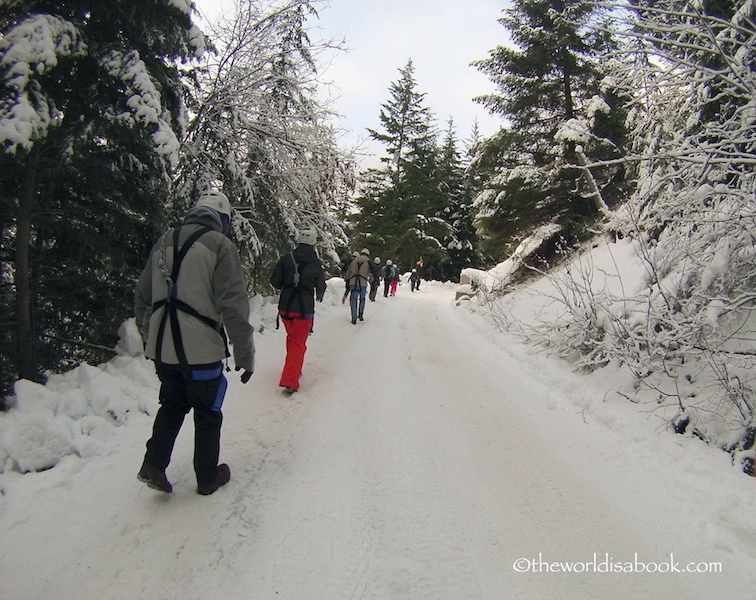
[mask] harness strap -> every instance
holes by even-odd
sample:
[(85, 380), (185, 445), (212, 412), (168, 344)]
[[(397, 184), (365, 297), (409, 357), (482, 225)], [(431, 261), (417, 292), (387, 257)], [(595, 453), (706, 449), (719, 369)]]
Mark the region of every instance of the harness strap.
[[(291, 290), (288, 300), (284, 309), (279, 310), (276, 321), (276, 329), (280, 328), (280, 319), (287, 321), (292, 321), (296, 319), (310, 319), (314, 323), (313, 315), (306, 316), (304, 306), (304, 292), (309, 291), (301, 288), (299, 284), (301, 277), (302, 264), (294, 258), (293, 253), (290, 253), (294, 273), (293, 278), (293, 284), (285, 284), (282, 288)], [(292, 312), (292, 307), (296, 297), (299, 302), (299, 312)], [(310, 334), (314, 331), (311, 323)]]
[[(170, 319), (174, 347), (182, 370), (188, 371), (189, 367), (182, 338), (178, 315), (179, 310), (198, 319), (220, 334), (224, 343), (226, 357), (230, 356), (226, 332), (220, 323), (200, 313), (190, 306), (177, 298), (177, 280), (181, 264), (190, 249), (199, 238), (213, 229), (204, 226), (193, 233), (175, 255), (171, 275), (167, 282), (168, 288), (166, 298), (153, 304), (153, 312), (159, 308), (165, 306), (159, 327), (156, 343), (156, 362), (162, 364), (162, 350), (166, 323)], [(180, 226), (174, 229), (174, 253), (179, 247), (179, 240)]]
[[(296, 318), (305, 318), (304, 301), (303, 292), (305, 291), (300, 287), (299, 282), (301, 278), (301, 264), (294, 258), (293, 254), (290, 254), (294, 271), (293, 285), (284, 285), (284, 289), (291, 289), (292, 291), (290, 295), (285, 308), (281, 315), (284, 320), (292, 320)], [(299, 307), (298, 316), (295, 317), (291, 316), (292, 312), (292, 306), (296, 297), (299, 301)]]

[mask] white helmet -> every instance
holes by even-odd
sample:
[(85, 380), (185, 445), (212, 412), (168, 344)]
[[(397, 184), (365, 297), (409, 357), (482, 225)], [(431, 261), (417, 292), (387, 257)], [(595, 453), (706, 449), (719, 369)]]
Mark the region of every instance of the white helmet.
[(317, 234), (316, 230), (312, 228), (303, 229), (298, 232), (298, 243), (314, 246), (317, 241)]
[(380, 264), (381, 260), (380, 257), (375, 257), (374, 259), (374, 263), (376, 264)]
[(389, 259), (386, 261), (386, 265), (391, 266), (393, 264), (391, 259)]
[(211, 189), (202, 193), (197, 201), (196, 206), (206, 206), (214, 209), (220, 213), (226, 215), (230, 218), (231, 214), (231, 206), (227, 197), (222, 193), (216, 189)]

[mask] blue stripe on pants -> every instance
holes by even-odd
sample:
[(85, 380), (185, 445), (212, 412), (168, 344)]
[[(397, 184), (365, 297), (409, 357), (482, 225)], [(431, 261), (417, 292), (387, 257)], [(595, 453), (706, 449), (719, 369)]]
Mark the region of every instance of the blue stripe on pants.
[(228, 386), (227, 380), (223, 374), (222, 365), (220, 365), (211, 369), (196, 369), (192, 370), (192, 380), (197, 381), (205, 381), (219, 378), (219, 384), (211, 409), (214, 412), (220, 412)]

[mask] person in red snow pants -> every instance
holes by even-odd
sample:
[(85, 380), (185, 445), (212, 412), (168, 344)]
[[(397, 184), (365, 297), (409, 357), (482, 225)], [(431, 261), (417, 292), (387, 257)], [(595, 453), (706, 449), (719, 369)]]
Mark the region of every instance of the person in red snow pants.
[(302, 318), (300, 314), (290, 313), (291, 318), (282, 318), (287, 335), (286, 342), (286, 357), (280, 381), (279, 386), (295, 390), (299, 390), (299, 382), (302, 372), (306, 350), (306, 343), (313, 326), (313, 316)]
[(394, 279), (391, 280), (390, 285), (390, 294), (391, 296), (395, 296), (399, 282), (398, 274), (397, 274)]
[(327, 286), (322, 266), (315, 249), (318, 233), (313, 229), (305, 229), (299, 232), (297, 246), (292, 252), (281, 257), (277, 263), (270, 278), (271, 287), (281, 291), (278, 304), (279, 318), (283, 321), (287, 333), (286, 344), (287, 354), (280, 381), (280, 387), (284, 388), (285, 393), (292, 393), (299, 390), (308, 336), (312, 331), (315, 309), (315, 300), (322, 302)]

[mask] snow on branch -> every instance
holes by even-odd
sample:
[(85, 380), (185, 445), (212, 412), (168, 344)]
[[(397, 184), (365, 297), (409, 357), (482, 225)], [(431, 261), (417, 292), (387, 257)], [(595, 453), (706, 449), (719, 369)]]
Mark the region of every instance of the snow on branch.
[(38, 79), (58, 65), (61, 59), (84, 55), (86, 48), (75, 26), (67, 21), (51, 15), (33, 15), (21, 21), (0, 39), (0, 80), (5, 91), (0, 97), (0, 146), (13, 154), (18, 149), (29, 150), (36, 140), (43, 138), (60, 116), (58, 109), (44, 93)]
[(119, 114), (113, 115), (114, 119), (130, 128), (145, 126), (150, 129), (155, 151), (159, 155), (167, 157), (174, 166), (178, 159), (179, 142), (172, 128), (163, 115), (161, 95), (146, 66), (136, 50), (126, 53), (112, 50), (100, 59), (100, 63), (110, 76), (122, 82), (125, 87), (125, 110)]

